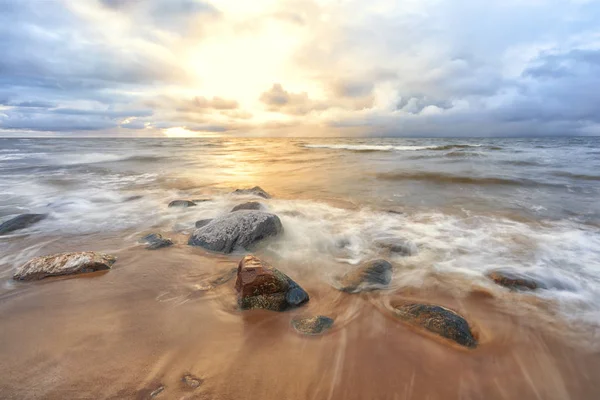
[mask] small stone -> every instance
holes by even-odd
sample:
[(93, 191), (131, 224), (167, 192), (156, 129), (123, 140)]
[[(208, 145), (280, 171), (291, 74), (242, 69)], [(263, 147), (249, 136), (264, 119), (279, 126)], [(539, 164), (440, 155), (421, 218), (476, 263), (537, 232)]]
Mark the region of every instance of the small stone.
[(184, 208), (196, 206), (196, 203), (192, 201), (188, 200), (173, 200), (175, 201), (171, 201), (168, 206), (170, 208), (177, 207)]
[(192, 389), (195, 389), (199, 387), (203, 382), (203, 380), (190, 374), (187, 374), (182, 377), (182, 382), (188, 387)]
[(238, 294), (238, 303), (241, 309), (249, 309), (260, 308), (275, 311), (282, 311), (299, 306), (309, 301), (309, 296), (299, 285), (290, 278), (266, 262), (261, 260), (256, 257), (250, 255), (245, 257), (240, 261), (237, 272), (237, 277), (235, 287)]
[(391, 264), (385, 260), (380, 259), (378, 260), (374, 260), (363, 264), (354, 270), (346, 274), (341, 280), (341, 286), (340, 290), (347, 292), (354, 293), (378, 289), (387, 286), (391, 281), (393, 268)]
[(249, 202), (241, 204), (240, 204), (234, 207), (230, 212), (234, 212), (240, 210), (260, 210), (264, 207), (261, 203), (257, 202)]
[(165, 389), (165, 387), (163, 386), (161, 386), (159, 387), (150, 393), (150, 398), (154, 398), (164, 391)]
[(324, 316), (319, 315), (312, 317), (297, 317), (291, 320), (291, 324), (294, 329), (298, 332), (302, 334), (311, 335), (318, 335), (323, 333), (329, 329), (333, 326), (334, 320), (331, 318)]
[(256, 186), (250, 189), (238, 189), (233, 192), (233, 194), (240, 195), (253, 195), (267, 199), (269, 199), (271, 196), (261, 188), (258, 186)]
[(383, 239), (375, 242), (376, 245), (381, 248), (388, 249), (390, 252), (397, 253), (407, 256), (413, 255), (417, 253), (417, 249), (415, 245), (411, 242), (406, 240), (398, 239)]
[(534, 290), (538, 288), (544, 288), (541, 284), (535, 280), (523, 274), (519, 273), (515, 271), (500, 270), (489, 272), (487, 276), (491, 279), (497, 284), (514, 290)]
[(69, 275), (92, 272), (110, 269), (116, 260), (116, 257), (102, 253), (90, 252), (74, 252), (72, 253), (63, 253), (49, 256), (37, 257), (31, 260), (17, 269), (13, 276), (14, 280), (37, 280), (53, 276)]
[(200, 228), (210, 223), (213, 219), (202, 219), (204, 220), (199, 220), (195, 222), (195, 226), (196, 228)]
[(203, 198), (201, 199), (193, 199), (192, 201), (197, 204), (198, 203), (207, 202), (213, 200), (208, 198)]
[(462, 316), (451, 310), (437, 305), (421, 304), (415, 303), (413, 304), (406, 304), (395, 307), (396, 316), (408, 323), (417, 327), (423, 328), (430, 332), (455, 342), (466, 347), (473, 348), (477, 346), (477, 341), (473, 334), (467, 321)]
[(47, 214), (22, 214), (7, 221), (6, 221), (0, 225), (0, 235), (2, 235), (18, 230), (24, 229), (40, 221), (44, 220), (47, 216)]
[(160, 234), (156, 233), (152, 233), (145, 236), (139, 241), (147, 244), (146, 249), (153, 250), (171, 246), (173, 243), (171, 239), (165, 238)]

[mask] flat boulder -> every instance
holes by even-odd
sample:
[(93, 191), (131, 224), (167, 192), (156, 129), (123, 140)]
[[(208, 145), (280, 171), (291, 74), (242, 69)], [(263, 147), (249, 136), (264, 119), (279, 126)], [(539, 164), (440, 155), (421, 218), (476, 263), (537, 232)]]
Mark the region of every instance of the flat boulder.
[(291, 326), (299, 333), (307, 335), (318, 335), (323, 333), (328, 330), (333, 326), (334, 320), (329, 317), (319, 315), (312, 317), (297, 317), (291, 320)]
[(261, 203), (252, 201), (253, 202), (247, 202), (236, 206), (230, 211), (233, 212), (241, 210), (259, 210), (263, 209), (263, 205)]
[(541, 283), (526, 275), (515, 271), (503, 270), (496, 270), (488, 273), (487, 276), (497, 284), (514, 290), (533, 290), (545, 287)]
[(340, 290), (351, 293), (373, 290), (382, 288), (388, 285), (391, 281), (393, 268), (391, 264), (385, 260), (379, 259), (364, 263), (354, 270), (343, 276), (340, 281)]
[(47, 277), (78, 274), (110, 269), (116, 260), (116, 257), (106, 254), (94, 252), (70, 252), (34, 258), (17, 269), (13, 276), (14, 280), (22, 280), (26, 281), (39, 280)]
[(309, 296), (299, 285), (286, 275), (270, 265), (270, 264), (251, 255), (248, 255), (241, 260), (238, 266), (236, 283), (235, 287), (238, 294), (238, 304), (241, 309), (263, 309), (275, 311), (282, 311), (299, 306), (305, 303), (309, 300)]
[(8, 234), (14, 231), (24, 229), (40, 221), (44, 220), (47, 216), (47, 214), (22, 214), (18, 216), (6, 221), (0, 225), (0, 235)]
[(168, 206), (170, 208), (178, 207), (179, 208), (184, 208), (196, 206), (196, 204), (194, 201), (186, 200), (173, 200), (175, 201), (171, 201)]
[(280, 220), (276, 215), (260, 211), (248, 210), (241, 210), (214, 219), (207, 224), (195, 230), (190, 237), (188, 241), (188, 245), (199, 246), (211, 251), (226, 253), (230, 253), (237, 248), (247, 249), (254, 244), (268, 237), (277, 235), (283, 231), (283, 227)]
[(140, 239), (140, 242), (147, 244), (146, 249), (151, 250), (159, 249), (173, 245), (173, 241), (169, 238), (165, 238), (160, 234), (156, 233), (152, 233), (147, 235)]
[(252, 195), (260, 197), (267, 199), (271, 198), (271, 197), (268, 193), (258, 186), (248, 189), (236, 189), (233, 193), (233, 194), (238, 195)]
[(451, 310), (440, 306), (427, 304), (411, 303), (413, 304), (405, 304), (394, 307), (395, 313), (397, 317), (413, 326), (424, 329), (431, 333), (453, 341), (464, 347), (473, 348), (477, 346), (477, 340), (474, 336), (468, 323), (462, 316)]

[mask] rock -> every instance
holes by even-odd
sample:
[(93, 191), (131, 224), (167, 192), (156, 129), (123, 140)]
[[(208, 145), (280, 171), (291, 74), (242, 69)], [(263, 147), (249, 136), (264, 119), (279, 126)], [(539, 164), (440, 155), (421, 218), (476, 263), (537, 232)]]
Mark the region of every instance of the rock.
[(397, 316), (404, 321), (418, 327), (423, 328), (430, 332), (455, 342), (466, 347), (473, 348), (477, 346), (477, 341), (472, 332), (468, 323), (464, 318), (453, 311), (443, 307), (435, 305), (413, 303), (394, 307)]
[(171, 239), (165, 238), (160, 234), (153, 233), (145, 236), (139, 241), (143, 243), (147, 243), (146, 249), (153, 250), (171, 246), (173, 243)]
[(341, 290), (346, 292), (355, 293), (363, 291), (379, 289), (387, 285), (391, 282), (392, 272), (393, 268), (391, 264), (384, 260), (380, 259), (364, 263), (356, 269), (346, 274), (341, 280)]
[(241, 210), (260, 210), (264, 207), (261, 203), (257, 202), (248, 202), (246, 203), (240, 204), (234, 207), (231, 211), (232, 212), (238, 211)]
[(182, 377), (182, 382), (188, 387), (192, 389), (196, 389), (197, 388), (203, 383), (203, 379), (194, 376), (190, 374), (187, 374)]
[(415, 245), (411, 242), (406, 240), (398, 239), (382, 239), (375, 242), (378, 247), (382, 248), (387, 249), (391, 252), (397, 253), (408, 256), (412, 255), (417, 253), (417, 249)]
[(250, 189), (236, 189), (233, 193), (233, 194), (240, 195), (252, 195), (260, 197), (267, 199), (269, 199), (271, 196), (261, 188), (258, 186), (256, 186)]
[(240, 261), (237, 272), (237, 278), (235, 286), (238, 293), (238, 303), (241, 309), (255, 309), (257, 308), (275, 311), (283, 311), (290, 308), (297, 307), (310, 300), (309, 296), (299, 285), (290, 278), (266, 262), (262, 261), (254, 256), (248, 255)]
[(204, 220), (199, 220), (195, 222), (195, 226), (196, 228), (200, 228), (210, 223), (213, 219), (202, 219)]
[(124, 199), (124, 202), (127, 202), (139, 200), (143, 198), (143, 196), (139, 195), (133, 195)]
[(0, 236), (14, 231), (23, 229), (28, 227), (46, 218), (48, 214), (22, 214), (7, 221), (6, 221), (0, 225)]
[(245, 210), (241, 210), (214, 219), (206, 225), (195, 230), (190, 237), (188, 243), (189, 245), (200, 246), (212, 251), (226, 253), (231, 253), (236, 247), (247, 249), (255, 243), (270, 236), (275, 236), (284, 230), (280, 220), (276, 215), (260, 211)]
[(317, 335), (322, 333), (326, 331), (332, 327), (334, 320), (331, 318), (324, 316), (319, 315), (312, 317), (297, 317), (291, 320), (291, 325), (297, 332), (308, 335)]
[(196, 203), (192, 201), (188, 200), (173, 200), (175, 201), (171, 201), (168, 206), (169, 208), (176, 207), (185, 208), (189, 207), (196, 206)]
[(37, 280), (52, 276), (56, 276), (78, 274), (110, 269), (116, 260), (116, 257), (102, 253), (90, 252), (72, 252), (40, 257), (36, 257), (17, 269), (13, 277), (16, 280)]
[(197, 203), (195, 204), (199, 203), (211, 201), (211, 199), (207, 198), (203, 198), (201, 199), (193, 199), (192, 202)]
[(497, 284), (514, 290), (520, 289), (521, 290), (534, 290), (538, 288), (543, 288), (543, 285), (531, 278), (525, 275), (514, 271), (502, 270), (498, 270), (490, 272), (486, 275)]

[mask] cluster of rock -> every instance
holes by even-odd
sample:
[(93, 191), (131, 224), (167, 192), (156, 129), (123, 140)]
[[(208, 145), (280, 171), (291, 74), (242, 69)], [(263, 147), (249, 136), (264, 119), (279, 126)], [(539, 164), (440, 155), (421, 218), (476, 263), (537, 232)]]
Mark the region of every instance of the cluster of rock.
[[(241, 310), (258, 309), (282, 311), (301, 306), (309, 301), (310, 297), (304, 289), (288, 276), (265, 261), (248, 254), (239, 263), (237, 268), (225, 272), (209, 283), (210, 289), (221, 285), (236, 277), (237, 302)], [(236, 206), (228, 214), (212, 219), (199, 220), (195, 223), (196, 228), (189, 238), (188, 245), (203, 247), (210, 251), (228, 254), (238, 249), (249, 250), (258, 242), (283, 232), (283, 226), (278, 216), (268, 212), (261, 202), (251, 201)], [(397, 318), (413, 327), (454, 342), (467, 348), (477, 347), (477, 338), (466, 319), (454, 311), (436, 304), (405, 303), (393, 307), (393, 313)], [(93, 252), (66, 253), (34, 258), (16, 270), (14, 280), (36, 280), (48, 277), (84, 273), (110, 269), (116, 260), (114, 256)], [(339, 278), (337, 288), (341, 291), (351, 294), (387, 288), (392, 279), (393, 265), (386, 260), (378, 259), (366, 262)], [(334, 318), (322, 315), (300, 316), (292, 319), (290, 326), (299, 333), (309, 335), (323, 334), (334, 326)], [(495, 270), (487, 276), (496, 283), (514, 290), (534, 290), (543, 286), (532, 278), (509, 271)], [(0, 235), (27, 227), (46, 218), (45, 214), (23, 214), (0, 225)], [(417, 249), (409, 242), (401, 242), (385, 239), (379, 240), (374, 244), (393, 253), (412, 255)], [(173, 245), (173, 241), (157, 233), (151, 233), (140, 240), (150, 251)], [(268, 199), (270, 195), (258, 186), (251, 189), (238, 189), (233, 194), (252, 195)], [(194, 207), (200, 200), (173, 200), (168, 207)], [(201, 379), (186, 375), (183, 380), (190, 388), (201, 385)]]

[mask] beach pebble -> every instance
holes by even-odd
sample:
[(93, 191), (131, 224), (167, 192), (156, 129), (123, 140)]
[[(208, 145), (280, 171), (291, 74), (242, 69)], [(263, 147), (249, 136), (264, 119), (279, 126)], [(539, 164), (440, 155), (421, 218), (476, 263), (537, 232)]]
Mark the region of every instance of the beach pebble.
[(195, 230), (190, 237), (188, 241), (188, 245), (199, 246), (211, 251), (226, 253), (230, 253), (237, 248), (247, 249), (255, 243), (268, 237), (277, 235), (283, 231), (283, 227), (280, 220), (276, 215), (260, 211), (248, 210), (241, 210), (234, 213), (227, 214), (221, 217), (216, 218), (209, 223)]
[(190, 374), (187, 374), (182, 377), (182, 381), (186, 387), (187, 386), (189, 388), (194, 389), (198, 388), (203, 382), (203, 380), (202, 379), (197, 377)]
[(396, 253), (407, 256), (413, 255), (417, 253), (417, 249), (415, 245), (411, 242), (407, 240), (397, 239), (383, 239), (375, 241), (375, 243), (379, 248), (387, 249), (391, 252)]
[(175, 207), (185, 208), (190, 207), (196, 206), (196, 203), (192, 201), (188, 200), (174, 200), (169, 203), (168, 207), (172, 208)]
[(354, 293), (371, 290), (379, 289), (388, 285), (391, 281), (393, 268), (391, 264), (385, 260), (380, 259), (367, 262), (361, 265), (352, 271), (343, 276), (340, 281), (340, 290), (347, 292)]
[(477, 342), (468, 323), (462, 316), (451, 310), (440, 306), (435, 305), (412, 303), (414, 304), (405, 304), (394, 307), (395, 315), (404, 321), (412, 325), (426, 330), (432, 333), (455, 342), (466, 347), (473, 348), (477, 346)]
[(28, 227), (46, 218), (48, 214), (22, 214), (7, 221), (6, 221), (0, 225), (0, 236), (14, 231), (23, 229)]
[(271, 198), (271, 197), (268, 193), (258, 186), (248, 189), (236, 189), (233, 193), (233, 194), (240, 195), (252, 195), (260, 197), (267, 199)]
[(496, 270), (488, 273), (487, 277), (493, 280), (496, 284), (515, 290), (532, 290), (545, 287), (541, 283), (526, 275), (515, 271), (501, 270)]
[(270, 265), (270, 264), (250, 255), (243, 258), (238, 265), (237, 276), (235, 287), (238, 294), (238, 305), (243, 309), (255, 309), (257, 308), (275, 311), (281, 311), (299, 306), (305, 303), (309, 300), (309, 296), (299, 285), (286, 275)]
[(168, 238), (164, 238), (161, 234), (156, 233), (152, 233), (143, 237), (140, 242), (147, 244), (146, 249), (153, 250), (171, 246), (173, 244), (172, 240)]
[(110, 269), (116, 260), (116, 257), (102, 253), (90, 252), (70, 252), (34, 258), (17, 269), (13, 277), (16, 280), (37, 280), (52, 276), (56, 276), (78, 274)]
[(264, 207), (261, 203), (252, 201), (254, 202), (249, 202), (237, 205), (230, 211), (233, 212), (241, 210), (260, 210), (264, 208)]
[(312, 317), (297, 317), (292, 319), (291, 324), (294, 329), (298, 332), (302, 334), (309, 335), (318, 335), (323, 333), (329, 329), (333, 326), (334, 320), (331, 318), (324, 316), (319, 315)]

